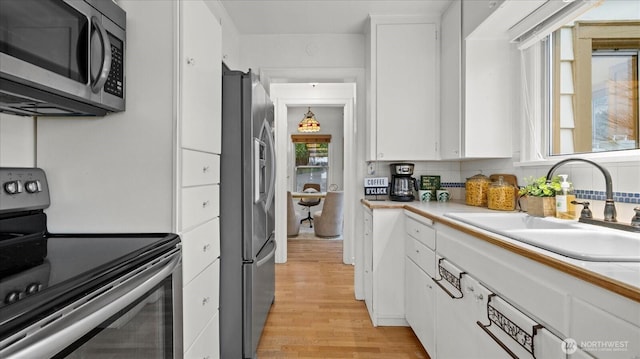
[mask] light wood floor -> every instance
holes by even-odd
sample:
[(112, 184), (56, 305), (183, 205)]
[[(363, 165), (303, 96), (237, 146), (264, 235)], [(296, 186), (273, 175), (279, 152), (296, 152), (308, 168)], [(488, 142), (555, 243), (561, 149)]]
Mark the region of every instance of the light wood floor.
[(364, 358), (368, 359), (417, 358), (430, 358), (409, 327), (372, 327), (364, 301), (355, 301), (353, 285), (353, 266), (342, 264), (342, 241), (317, 240), (288, 240), (288, 263), (276, 265), (276, 288), (275, 301), (268, 318), (258, 349), (258, 359), (281, 358)]

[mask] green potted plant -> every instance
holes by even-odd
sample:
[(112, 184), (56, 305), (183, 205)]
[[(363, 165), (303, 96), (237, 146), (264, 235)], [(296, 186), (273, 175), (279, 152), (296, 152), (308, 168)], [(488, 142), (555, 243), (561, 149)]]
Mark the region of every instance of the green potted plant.
[(555, 215), (555, 193), (561, 191), (560, 179), (557, 175), (553, 177), (550, 183), (547, 183), (546, 176), (536, 178), (532, 176), (525, 179), (527, 184), (519, 190), (520, 197), (525, 196), (527, 213), (530, 215), (542, 217)]

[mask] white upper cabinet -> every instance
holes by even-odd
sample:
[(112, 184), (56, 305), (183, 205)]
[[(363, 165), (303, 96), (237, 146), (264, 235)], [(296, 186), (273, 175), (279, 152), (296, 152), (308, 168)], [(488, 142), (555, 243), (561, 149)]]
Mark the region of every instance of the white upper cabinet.
[(439, 126), (438, 113), (438, 53), (437, 24), (429, 19), (421, 16), (383, 17), (372, 16), (370, 20), (370, 33), (367, 34), (369, 50), (368, 93), (370, 97), (368, 113), (367, 160), (431, 160), (438, 159)]
[(181, 36), (182, 55), (181, 62), (181, 98), (182, 130), (181, 139), (183, 148), (198, 150), (219, 154), (221, 150), (221, 81), (214, 81), (210, 80), (221, 78), (221, 27), (204, 2), (198, 1), (182, 1), (183, 18)]
[(440, 155), (441, 159), (454, 159), (461, 158), (462, 130), (461, 116), (462, 104), (461, 61), (461, 0), (455, 0), (443, 14), (441, 21), (441, 72), (443, 80), (440, 85), (440, 134), (441, 140)]
[(519, 121), (520, 112), (518, 108), (520, 88), (518, 81), (519, 58), (514, 46), (509, 39), (508, 30), (545, 1), (541, 0), (520, 1), (516, 0), (454, 0), (450, 6), (443, 14), (441, 20), (441, 75), (442, 79), (440, 88), (441, 124), (441, 159), (486, 158), (505, 158), (512, 157), (513, 122)]
[[(511, 104), (518, 98), (517, 91), (513, 86), (510, 58), (510, 44), (507, 39), (491, 36), (479, 39), (464, 38), (463, 30), (475, 29), (479, 21), (495, 11), (472, 11), (484, 1), (465, 1), (455, 0), (442, 16), (442, 44), (441, 59), (442, 67), (441, 98), (441, 125), (442, 159), (477, 158), (496, 158), (512, 156), (512, 131)], [(486, 5), (487, 10), (496, 10)]]

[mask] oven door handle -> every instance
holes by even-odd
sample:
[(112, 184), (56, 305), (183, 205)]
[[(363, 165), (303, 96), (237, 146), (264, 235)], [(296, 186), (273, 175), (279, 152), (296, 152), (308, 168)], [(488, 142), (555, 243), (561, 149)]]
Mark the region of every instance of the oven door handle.
[(0, 357), (4, 359), (23, 358), (39, 358), (52, 357), (68, 347), (120, 311), (124, 309), (158, 285), (166, 278), (171, 276), (181, 262), (181, 254), (179, 249), (174, 249), (171, 253), (151, 264), (145, 269), (127, 278), (118, 280), (105, 287), (109, 288), (89, 299), (82, 299), (65, 307), (58, 312), (23, 330), (8, 338), (6, 342), (16, 341), (0, 351)]

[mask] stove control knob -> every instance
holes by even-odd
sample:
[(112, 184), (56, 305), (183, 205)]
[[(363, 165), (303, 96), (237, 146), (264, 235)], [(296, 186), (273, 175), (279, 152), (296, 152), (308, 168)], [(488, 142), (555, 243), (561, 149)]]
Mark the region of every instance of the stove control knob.
[(5, 304), (12, 304), (16, 302), (20, 299), (20, 294), (18, 291), (14, 291), (8, 293), (4, 300)]
[(27, 286), (25, 291), (26, 295), (32, 295), (36, 293), (40, 290), (40, 285), (37, 283), (32, 283)]
[(33, 181), (29, 181), (25, 183), (25, 188), (26, 192), (30, 193), (34, 193), (41, 192), (42, 190), (41, 184), (39, 180), (35, 180)]
[(22, 192), (23, 188), (22, 182), (18, 180), (13, 180), (15, 181), (11, 181), (4, 183), (4, 188), (5, 192), (12, 195), (17, 194)]

